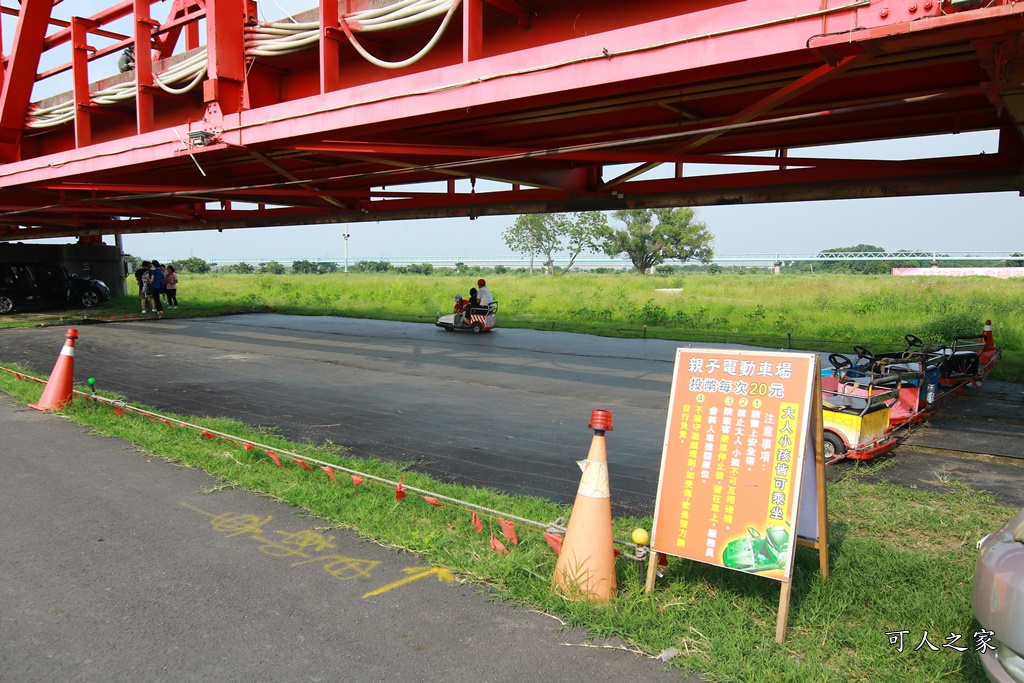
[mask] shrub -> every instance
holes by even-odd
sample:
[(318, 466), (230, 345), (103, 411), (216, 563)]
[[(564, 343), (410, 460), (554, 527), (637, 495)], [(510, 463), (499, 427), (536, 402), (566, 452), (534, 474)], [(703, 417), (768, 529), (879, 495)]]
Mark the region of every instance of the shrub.
[(666, 310), (661, 306), (655, 303), (653, 299), (648, 299), (644, 306), (631, 312), (629, 316), (629, 320), (649, 326), (663, 326), (668, 322), (669, 316)]
[(391, 266), (390, 262), (383, 260), (379, 261), (359, 260), (350, 268), (354, 272), (386, 272), (391, 270)]
[(411, 264), (407, 267), (406, 271), (411, 274), (428, 275), (432, 275), (434, 271), (434, 266), (430, 263), (424, 263), (420, 264)]
[(976, 335), (980, 333), (979, 319), (976, 314), (960, 312), (943, 315), (928, 322), (921, 328), (921, 337), (925, 342), (949, 344), (955, 336), (961, 336)]
[(285, 274), (286, 270), (283, 265), (275, 261), (271, 261), (263, 265), (260, 271), (264, 273), (275, 274)]
[(292, 273), (297, 274), (317, 274), (317, 264), (307, 260), (300, 260), (292, 263)]
[(177, 272), (199, 274), (211, 272), (211, 265), (204, 260), (197, 257), (190, 257), (180, 261), (176, 261), (172, 264)]

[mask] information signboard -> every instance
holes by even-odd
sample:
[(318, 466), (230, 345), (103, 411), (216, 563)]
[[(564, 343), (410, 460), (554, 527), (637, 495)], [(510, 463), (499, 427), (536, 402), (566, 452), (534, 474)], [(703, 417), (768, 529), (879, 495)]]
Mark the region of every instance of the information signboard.
[[(824, 551), (824, 466), (821, 454), (821, 411), (819, 366), (816, 354), (722, 349), (681, 348), (677, 350), (650, 549), (655, 553), (676, 556), (783, 581), (780, 620), (788, 608), (788, 591), (797, 541)], [(822, 572), (827, 575), (827, 558), (822, 554)], [(653, 588), (653, 571), (648, 574), (648, 589)]]

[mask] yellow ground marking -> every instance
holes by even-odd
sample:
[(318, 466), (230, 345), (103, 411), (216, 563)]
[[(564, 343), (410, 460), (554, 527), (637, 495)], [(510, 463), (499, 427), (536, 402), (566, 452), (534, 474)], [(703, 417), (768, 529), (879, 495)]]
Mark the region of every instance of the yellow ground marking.
[(362, 598), (366, 598), (379, 595), (417, 580), (433, 575), (437, 576), (438, 581), (443, 582), (451, 582), (456, 579), (449, 571), (443, 568), (434, 568), (424, 569), (417, 567), (411, 567), (402, 570), (411, 576), (409, 576), (362, 595)]

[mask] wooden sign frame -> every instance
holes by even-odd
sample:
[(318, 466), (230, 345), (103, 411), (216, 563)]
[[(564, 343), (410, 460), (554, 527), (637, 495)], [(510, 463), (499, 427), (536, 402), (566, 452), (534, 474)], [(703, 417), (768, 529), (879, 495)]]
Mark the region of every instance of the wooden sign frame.
[[(677, 354), (663, 457), (646, 580), (646, 592), (655, 588), (658, 564), (661, 556), (675, 553), (655, 550), (655, 545), (661, 545), (658, 532), (659, 520), (665, 518), (663, 511), (666, 473), (670, 458), (681, 459), (679, 447), (670, 448), (670, 439), (681, 439), (687, 435), (685, 423), (681, 423), (679, 400), (681, 396), (692, 397), (693, 377), (690, 382), (690, 390), (679, 388), (684, 373), (680, 367), (682, 358), (692, 359), (701, 354), (716, 361), (722, 357), (739, 358), (757, 363), (783, 363), (786, 357), (810, 365), (806, 384), (797, 383), (788, 389), (792, 392), (798, 389), (804, 397), (804, 431), (801, 439), (802, 449), (796, 454), (800, 468), (799, 485), (790, 489), (791, 497), (788, 509), (796, 545), (814, 548), (819, 552), (820, 572), (827, 578), (829, 569), (828, 553), (827, 508), (825, 485), (820, 365), (820, 357), (816, 354), (787, 354), (778, 352), (734, 351), (719, 349), (678, 349)], [(779, 608), (776, 627), (776, 642), (783, 643), (786, 636), (792, 581), (793, 552), (788, 552), (786, 569), (780, 573), (779, 567), (763, 575), (781, 581)], [(685, 467), (676, 461), (672, 470), (677, 477), (684, 470), (686, 480), (695, 480), (693, 451)], [(693, 556), (686, 558), (735, 569), (713, 559), (719, 554), (725, 556), (725, 552), (711, 554), (713, 561)], [(777, 462), (781, 450), (777, 442), (771, 449)], [(673, 499), (668, 505), (678, 503), (678, 496), (665, 496)], [(688, 496), (683, 509), (688, 509), (691, 500)], [(692, 450), (692, 437), (698, 437), (695, 430), (690, 434)], [(698, 515), (708, 511), (701, 509), (693, 511)], [(719, 459), (723, 459), (725, 450), (723, 445)], [(702, 467), (709, 467), (706, 460)]]

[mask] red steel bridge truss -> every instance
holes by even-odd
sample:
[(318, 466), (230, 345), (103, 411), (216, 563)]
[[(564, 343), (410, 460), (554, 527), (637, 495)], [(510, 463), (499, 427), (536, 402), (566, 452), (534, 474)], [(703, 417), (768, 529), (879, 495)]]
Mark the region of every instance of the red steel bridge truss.
[[(1024, 3), (1007, 0), (450, 0), (320, 0), (318, 6), (268, 24), (253, 0), (126, 0), (85, 16), (60, 17), (57, 10), (89, 6), (81, 0), (22, 0), (14, 9), (4, 0), (3, 81), (0, 93), (0, 241), (55, 237), (402, 219), (1021, 190), (1024, 164)], [(997, 153), (891, 161), (800, 156), (804, 147), (955, 133), (998, 130)], [(726, 171), (710, 174), (686, 173), (704, 163)]]

